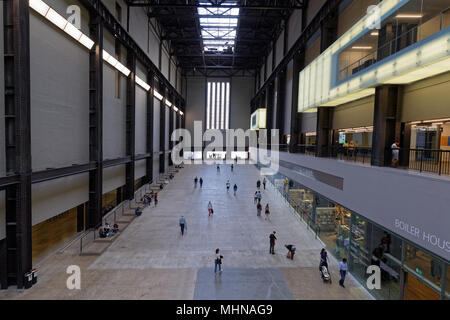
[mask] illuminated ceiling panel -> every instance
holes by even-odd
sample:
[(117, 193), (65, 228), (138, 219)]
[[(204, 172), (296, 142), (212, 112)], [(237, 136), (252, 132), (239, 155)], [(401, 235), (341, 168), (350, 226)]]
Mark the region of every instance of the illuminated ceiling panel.
[[(211, 3), (212, 2), (200, 0), (199, 5), (212, 6), (209, 8), (205, 7), (197, 8), (201, 30), (201, 34), (203, 41), (203, 51), (225, 52), (230, 53), (234, 52), (235, 41), (237, 32), (238, 18), (240, 12), (240, 8), (222, 8), (218, 6), (213, 7)], [(237, 5), (237, 1), (228, 1), (224, 2), (227, 6)]]

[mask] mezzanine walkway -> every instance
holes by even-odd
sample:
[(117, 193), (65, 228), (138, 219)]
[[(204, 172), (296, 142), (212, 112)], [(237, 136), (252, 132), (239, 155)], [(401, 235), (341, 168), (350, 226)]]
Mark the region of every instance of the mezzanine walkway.
[[(19, 299), (373, 299), (351, 276), (347, 277), (345, 290), (338, 285), (337, 260), (331, 259), (332, 284), (324, 284), (320, 278), (318, 269), (319, 253), (322, 245), (291, 211), (272, 186), (262, 191), (262, 204), (271, 203), (271, 221), (265, 221), (264, 215), (257, 217), (253, 197), (259, 177), (259, 171), (252, 165), (236, 165), (233, 173), (228, 166), (222, 165), (218, 174), (215, 166), (199, 165), (188, 165), (181, 170), (164, 190), (159, 193), (159, 205), (155, 208), (154, 203), (129, 225), (100, 257), (80, 256), (73, 254), (54, 254), (38, 263), (39, 273), (38, 283), (30, 290), (14, 290), (0, 291), (0, 298)], [(66, 285), (68, 265), (78, 265), (81, 269), (81, 290), (67, 290)], [(220, 248), (223, 256), (224, 273), (215, 275), (213, 269), (215, 248)], [(284, 245), (288, 243), (296, 244), (297, 250), (294, 261), (287, 260)], [(269, 254), (269, 234), (275, 230), (278, 239), (274, 255)], [(186, 236), (181, 237), (178, 219), (182, 214), (186, 217), (188, 228)], [(202, 189), (194, 189), (193, 180), (195, 176), (202, 177), (205, 181)], [(239, 189), (236, 197), (231, 189), (227, 194), (225, 183), (229, 179), (232, 187), (236, 182)], [(208, 217), (207, 204), (210, 199), (214, 203), (214, 217)]]

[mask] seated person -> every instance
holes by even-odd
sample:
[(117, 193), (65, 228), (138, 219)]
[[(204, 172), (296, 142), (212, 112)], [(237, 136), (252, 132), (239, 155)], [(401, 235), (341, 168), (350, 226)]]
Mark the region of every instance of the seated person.
[(135, 212), (136, 216), (140, 216), (142, 213), (142, 212), (138, 206), (135, 210)]
[(100, 238), (106, 238), (106, 236), (107, 236), (105, 231), (103, 227), (100, 227), (99, 230), (99, 234)]
[(119, 231), (119, 227), (117, 223), (113, 225), (113, 232), (117, 233)]
[(104, 230), (107, 234), (109, 232), (111, 228), (109, 224), (108, 225), (107, 221), (103, 227)]
[(109, 231), (106, 236), (109, 237), (111, 237), (115, 235), (119, 230), (117, 223), (116, 225), (115, 223), (112, 229), (112, 230)]

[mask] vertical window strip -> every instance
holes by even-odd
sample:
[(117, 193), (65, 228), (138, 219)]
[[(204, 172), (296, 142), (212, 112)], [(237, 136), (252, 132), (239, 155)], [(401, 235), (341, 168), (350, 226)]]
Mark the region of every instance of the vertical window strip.
[(212, 100), (211, 107), (212, 112), (211, 119), (211, 129), (214, 129), (215, 110), (216, 94), (216, 83), (214, 82), (212, 82), (212, 91), (211, 102)]
[(223, 82), (221, 83), (222, 87), (221, 105), (221, 121), (220, 125), (222, 130), (225, 129), (225, 94), (225, 82)]
[(215, 120), (216, 125), (215, 129), (220, 129), (220, 99), (221, 89), (220, 82), (217, 82), (216, 84), (217, 88), (216, 97), (216, 122)]
[(229, 129), (229, 121), (230, 103), (230, 82), (227, 82), (226, 85), (226, 112), (225, 110), (226, 117), (226, 121), (225, 128), (228, 129)]
[(207, 87), (207, 112), (206, 117), (207, 125), (207, 129), (210, 129), (210, 122), (211, 104), (211, 84), (212, 83), (208, 82)]

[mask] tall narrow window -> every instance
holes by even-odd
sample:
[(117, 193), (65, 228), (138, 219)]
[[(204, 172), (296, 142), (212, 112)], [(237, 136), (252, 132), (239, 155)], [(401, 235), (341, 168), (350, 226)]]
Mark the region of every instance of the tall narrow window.
[(207, 102), (206, 119), (207, 125), (207, 129), (229, 129), (229, 112), (230, 90), (230, 82), (226, 80), (208, 80), (207, 87), (206, 98)]

